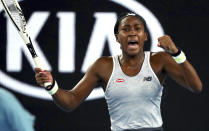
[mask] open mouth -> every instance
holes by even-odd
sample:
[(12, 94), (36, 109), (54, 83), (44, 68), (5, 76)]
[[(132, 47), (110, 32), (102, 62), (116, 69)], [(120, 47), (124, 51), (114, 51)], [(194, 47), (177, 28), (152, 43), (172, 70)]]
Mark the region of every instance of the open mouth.
[(128, 45), (138, 45), (138, 42), (136, 41), (132, 41), (128, 42)]

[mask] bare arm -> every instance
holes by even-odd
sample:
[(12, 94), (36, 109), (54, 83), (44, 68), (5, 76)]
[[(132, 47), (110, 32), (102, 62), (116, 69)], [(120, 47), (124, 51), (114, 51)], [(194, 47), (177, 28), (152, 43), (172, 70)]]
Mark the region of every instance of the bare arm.
[[(75, 87), (71, 90), (66, 90), (59, 88), (57, 92), (52, 96), (54, 101), (57, 105), (63, 109), (68, 111), (72, 111), (74, 109), (85, 100), (85, 99), (91, 92), (99, 79), (98, 75), (97, 74), (97, 62), (95, 62), (88, 70), (84, 76)], [(37, 68), (35, 69), (36, 73), (36, 79), (37, 83), (41, 86), (43, 86), (43, 83), (48, 81), (52, 82), (53, 80), (51, 73), (48, 71), (41, 71), (41, 70)]]
[(173, 42), (169, 36), (164, 36), (160, 38), (159, 37), (159, 42), (161, 47), (164, 48), (167, 53), (165, 53), (164, 58), (163, 58), (165, 62), (163, 67), (164, 69), (172, 79), (173, 79), (178, 83), (190, 90), (194, 92), (201, 92), (202, 90), (202, 83), (199, 77), (194, 68), (189, 62), (188, 60), (180, 64), (177, 64), (170, 54), (173, 54), (177, 52), (178, 50)]
[(166, 62), (164, 66), (164, 70), (168, 73), (168, 75), (178, 83), (188, 89), (193, 92), (201, 92), (202, 88), (202, 84), (200, 79), (193, 66), (187, 60), (183, 63), (181, 64), (177, 64), (170, 55), (166, 58)]

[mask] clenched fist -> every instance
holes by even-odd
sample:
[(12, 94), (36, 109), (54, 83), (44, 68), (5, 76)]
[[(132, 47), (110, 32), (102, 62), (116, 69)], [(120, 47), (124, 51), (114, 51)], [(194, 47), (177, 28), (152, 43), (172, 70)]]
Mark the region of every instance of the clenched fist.
[(176, 54), (178, 52), (178, 48), (176, 47), (174, 43), (170, 37), (171, 36), (165, 35), (163, 36), (158, 38), (158, 43), (159, 41), (158, 46), (162, 48), (167, 52), (170, 54)]

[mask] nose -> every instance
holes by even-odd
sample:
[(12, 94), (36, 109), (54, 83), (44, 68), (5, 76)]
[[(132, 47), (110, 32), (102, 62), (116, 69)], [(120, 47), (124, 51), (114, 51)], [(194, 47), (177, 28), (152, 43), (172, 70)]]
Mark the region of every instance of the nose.
[(133, 28), (131, 28), (129, 34), (129, 36), (136, 36), (136, 30)]

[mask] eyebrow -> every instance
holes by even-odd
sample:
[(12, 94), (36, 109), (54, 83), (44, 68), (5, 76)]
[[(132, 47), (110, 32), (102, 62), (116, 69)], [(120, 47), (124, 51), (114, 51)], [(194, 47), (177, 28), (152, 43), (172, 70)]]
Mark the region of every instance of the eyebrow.
[[(126, 26), (130, 26), (130, 24), (124, 24), (126, 25), (121, 24), (121, 26), (125, 27)], [(139, 26), (140, 25), (140, 26), (144, 24), (135, 24), (134, 26)]]

